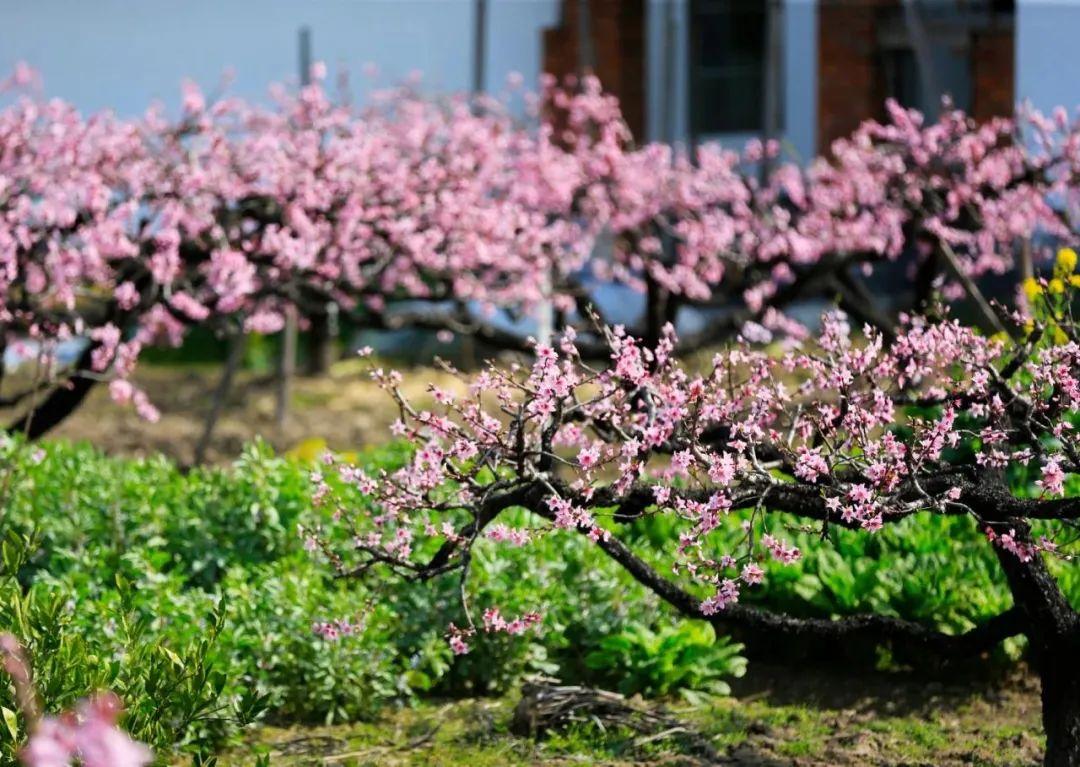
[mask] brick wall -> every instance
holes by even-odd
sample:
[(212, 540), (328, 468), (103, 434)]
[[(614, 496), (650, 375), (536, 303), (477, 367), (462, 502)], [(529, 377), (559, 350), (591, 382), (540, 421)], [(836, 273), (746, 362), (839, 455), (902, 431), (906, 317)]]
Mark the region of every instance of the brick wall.
[(972, 37), (972, 66), (974, 89), (971, 114), (980, 121), (996, 116), (1005, 116), (1013, 114), (1015, 103), (1014, 67), (1015, 53), (1014, 27), (1009, 27), (982, 31)]
[[(850, 134), (864, 119), (884, 117), (885, 83), (878, 47), (878, 25), (885, 14), (898, 10), (900, 0), (818, 0), (818, 58), (817, 129), (819, 151), (826, 151), (834, 139)], [(560, 24), (544, 31), (544, 70), (561, 77), (579, 71), (579, 2), (588, 2), (597, 75), (607, 90), (619, 96), (626, 120), (637, 137), (644, 135), (646, 106), (645, 27), (645, 0), (562, 0)], [(971, 39), (972, 115), (981, 121), (993, 116), (1011, 114), (1014, 106), (1014, 29), (1011, 23), (974, 32)]]
[[(882, 118), (885, 97), (885, 79), (878, 50), (878, 25), (887, 13), (897, 11), (900, 0), (820, 0), (818, 12), (818, 149), (825, 152), (833, 140), (848, 134), (867, 118)], [(972, 115), (979, 120), (1012, 114), (1015, 100), (1014, 77), (1014, 25), (999, 22), (996, 26), (975, 30), (971, 34)]]
[(636, 137), (644, 135), (646, 70), (645, 65), (645, 0), (563, 0), (560, 25), (544, 30), (544, 71), (560, 77), (578, 72), (579, 52), (579, 2), (589, 2), (592, 47), (596, 64), (594, 73), (599, 77), (605, 89), (619, 97), (625, 119)]
[(894, 3), (889, 0), (867, 0), (863, 2), (847, 2), (843, 0), (821, 0), (818, 11), (818, 147), (820, 151), (827, 150), (833, 140), (851, 133), (864, 119), (880, 116), (885, 95), (877, 52), (877, 19), (882, 9)]

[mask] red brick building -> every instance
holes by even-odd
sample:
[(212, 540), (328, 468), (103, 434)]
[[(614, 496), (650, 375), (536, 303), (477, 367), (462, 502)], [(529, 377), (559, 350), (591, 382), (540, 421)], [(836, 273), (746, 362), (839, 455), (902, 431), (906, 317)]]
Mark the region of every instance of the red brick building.
[(879, 116), (886, 96), (927, 111), (934, 109), (940, 94), (948, 93), (957, 104), (979, 120), (1014, 112), (1015, 4), (1010, 2), (937, 2), (917, 4), (918, 20), (927, 45), (937, 93), (928, 94), (919, 72), (917, 35), (899, 0), (860, 0), (856, 2), (821, 2), (818, 7), (818, 134), (820, 146), (851, 131), (867, 116)]
[[(560, 0), (560, 22), (544, 32), (544, 69), (559, 75), (591, 68), (621, 100), (629, 123), (639, 137), (691, 140), (718, 137), (738, 140), (770, 131), (787, 138), (803, 155), (819, 151), (869, 117), (881, 117), (886, 97), (934, 113), (943, 93), (979, 119), (1012, 112), (1015, 100), (1015, 4), (1013, 0), (920, 0), (909, 6), (901, 0)], [(772, 111), (765, 107), (769, 92), (777, 94)]]

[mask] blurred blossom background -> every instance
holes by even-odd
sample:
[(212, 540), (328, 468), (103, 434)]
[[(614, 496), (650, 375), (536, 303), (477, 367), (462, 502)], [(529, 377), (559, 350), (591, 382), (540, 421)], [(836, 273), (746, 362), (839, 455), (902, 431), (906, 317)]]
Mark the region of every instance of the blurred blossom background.
[[(782, 158), (807, 163), (868, 119), (883, 119), (889, 97), (935, 118), (945, 98), (980, 121), (1010, 114), (1026, 103), (1043, 111), (1080, 102), (1080, 58), (1067, 54), (1080, 29), (1080, 3), (1069, 0), (314, 0), (142, 1), (6, 0), (0, 29), (0, 70), (10, 72), (23, 61), (39, 72), (41, 94), (66, 100), (87, 114), (108, 109), (127, 119), (158, 103), (173, 117), (181, 111), (183, 81), (193, 80), (211, 100), (223, 94), (269, 105), (273, 83), (295, 88), (315, 64), (326, 69), (328, 91), (361, 107), (379, 90), (406, 83), (428, 95), (479, 91), (500, 98), (523, 122), (537, 119), (525, 107), (544, 72), (561, 78), (591, 72), (617, 97), (636, 144), (657, 141), (690, 148), (713, 140), (738, 150), (751, 140), (778, 141)], [(380, 353), (422, 362), (437, 354), (469, 362), (486, 354), (467, 338), (422, 330), (372, 331), (342, 327), (340, 339), (349, 350), (372, 343)], [(642, 312), (644, 296), (628, 287), (586, 279), (597, 303), (614, 322), (632, 323)], [(883, 264), (868, 281), (882, 307), (891, 305), (908, 264), (903, 261)], [(694, 333), (712, 316), (689, 307), (679, 314), (679, 331)], [(791, 306), (791, 316), (813, 326), (823, 304), (812, 299)], [(493, 323), (527, 334), (540, 331), (535, 319), (498, 315)], [(991, 297), (1008, 296), (1012, 282), (990, 275), (985, 288)], [(249, 352), (245, 366), (259, 370), (272, 365), (273, 352)], [(79, 356), (81, 339), (59, 350), (64, 362)], [(206, 352), (208, 361), (220, 362), (226, 352), (215, 341)], [(602, 235), (597, 242), (600, 256), (612, 243)], [(18, 362), (8, 348), (7, 365)]]
[(23, 59), (41, 71), (48, 94), (61, 97), (88, 111), (108, 107), (125, 116), (139, 113), (155, 99), (175, 107), (180, 81), (189, 76), (209, 90), (228, 75), (232, 94), (251, 99), (265, 98), (268, 83), (297, 80), (300, 29), (309, 29), (312, 58), (326, 62), (331, 74), (349, 72), (354, 97), (362, 101), (375, 80), (387, 85), (422, 74), (424, 86), (437, 91), (476, 89), (499, 94), (511, 73), (519, 73), (526, 87), (534, 86), (542, 71), (562, 74), (591, 68), (620, 99), (639, 140), (692, 141), (717, 138), (736, 142), (764, 132), (784, 138), (790, 151), (807, 159), (868, 117), (880, 117), (886, 96), (934, 114), (943, 94), (979, 118), (1012, 112), (1015, 103), (1027, 101), (1041, 109), (1080, 101), (1080, 59), (1067, 55), (1080, 27), (1080, 4), (1066, 0), (571, 0), (255, 0), (171, 2), (40, 0), (31, 3), (7, 0), (0, 32), (0, 64), (7, 70)]

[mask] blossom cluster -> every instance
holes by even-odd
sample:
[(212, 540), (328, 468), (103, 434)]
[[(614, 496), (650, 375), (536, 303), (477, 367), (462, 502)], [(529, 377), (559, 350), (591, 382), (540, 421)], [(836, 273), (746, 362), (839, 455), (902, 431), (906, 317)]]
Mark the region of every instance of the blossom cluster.
[[(1039, 552), (1062, 554), (1052, 537), (1029, 543), (1017, 536), (1017, 519), (1071, 519), (1079, 510), (1060, 502), (1068, 475), (1080, 471), (1080, 453), (1073, 425), (1080, 410), (1080, 335), (1067, 298), (1037, 306), (1012, 338), (986, 336), (956, 321), (909, 316), (892, 341), (870, 325), (857, 330), (841, 311), (825, 313), (818, 337), (790, 339), (782, 353), (742, 340), (702, 365), (678, 360), (675, 333), (669, 324), (660, 342), (650, 349), (620, 327), (602, 328), (610, 353), (605, 365), (584, 361), (569, 329), (555, 346), (538, 346), (532, 366), (490, 367), (471, 379), (465, 396), (433, 391), (434, 408), (420, 410), (401, 392), (400, 376), (377, 369), (373, 374), (401, 410), (393, 432), (413, 443), (416, 452), (404, 468), (372, 476), (345, 464), (339, 474), (375, 502), (361, 511), (348, 506), (327, 486), (320, 499), (353, 544), (344, 551), (323, 537), (317, 544), (342, 571), (364, 572), (378, 566), (403, 575), (428, 577), (467, 567), (473, 545), (528, 545), (535, 537), (563, 530), (585, 534), (625, 566), (630, 563), (618, 540), (619, 522), (645, 513), (676, 517), (679, 531), (666, 548), (671, 569), (698, 596), (700, 615), (714, 615), (738, 601), (742, 590), (764, 580), (763, 559), (789, 563), (801, 556), (780, 528), (771, 529), (765, 511), (784, 511), (823, 526), (836, 525), (871, 532), (919, 512), (969, 515), (988, 531), (988, 540), (1026, 561)], [(1015, 499), (1002, 484), (1002, 471), (1016, 467), (1035, 473), (1034, 500)], [(740, 517), (742, 536), (735, 549), (721, 549), (719, 530), (734, 510), (750, 511)], [(518, 531), (499, 514), (515, 507), (529, 510), (538, 524)], [(475, 626), (471, 617), (449, 635), (461, 652)], [(492, 605), (484, 615), (484, 627), (508, 625)], [(1064, 250), (1058, 268), (1077, 265)]]
[[(998, 118), (979, 125), (961, 111), (947, 108), (936, 122), (926, 123), (920, 113), (887, 101), (887, 122), (866, 121), (849, 137), (835, 141), (829, 152), (806, 165), (778, 161), (778, 144), (751, 141), (742, 152), (707, 143), (689, 153), (659, 142), (635, 149), (613, 98), (603, 93), (596, 78), (585, 78), (576, 92), (556, 91), (550, 100), (567, 115), (564, 140), (584, 171), (585, 187), (577, 193), (578, 207), (615, 234), (614, 261), (593, 264), (600, 274), (641, 286), (646, 280), (694, 302), (738, 298), (757, 315), (813, 266), (828, 258), (839, 268), (853, 265), (870, 274), (877, 263), (910, 255), (912, 270), (944, 254), (955, 267), (935, 274), (948, 279), (946, 295), (958, 296), (957, 271), (973, 277), (1011, 269), (1016, 248), (1036, 235), (1071, 240), (1067, 213), (1075, 204), (1077, 125), (1060, 109), (1050, 119), (1030, 111), (1017, 120)], [(1039, 142), (1025, 142), (1024, 130), (1037, 130)], [(767, 160), (770, 170), (762, 177), (757, 168)]]
[[(212, 102), (191, 82), (184, 85), (181, 115), (171, 119), (157, 106), (138, 119), (121, 119), (106, 112), (83, 116), (69, 104), (22, 94), (0, 111), (0, 312), (8, 344), (34, 340), (49, 371), (56, 345), (73, 337), (88, 337), (94, 344), (83, 375), (113, 377), (112, 395), (153, 419), (154, 407), (126, 380), (145, 345), (162, 342), (179, 344), (191, 325), (271, 333), (282, 327), (284, 308), (297, 304), (303, 317), (330, 304), (378, 318), (397, 299), (420, 299), (466, 307), (527, 309), (548, 297), (567, 315), (584, 321), (582, 273), (659, 290), (693, 303), (736, 300), (753, 312), (759, 334), (792, 331), (792, 323), (772, 308), (824, 259), (838, 270), (898, 258), (907, 251), (924, 263), (943, 250), (970, 276), (1007, 269), (1017, 246), (1038, 232), (1067, 237), (1051, 198), (1069, 201), (1078, 162), (1075, 125), (1060, 115), (1025, 118), (1041, 138), (1031, 150), (1012, 121), (996, 120), (979, 127), (957, 110), (926, 126), (919, 115), (890, 104), (888, 123), (868, 122), (807, 168), (775, 158), (777, 147), (752, 143), (742, 153), (705, 145), (690, 153), (662, 144), (634, 145), (614, 99), (592, 78), (562, 86), (547, 78), (539, 95), (528, 98), (537, 115), (554, 110), (565, 116), (531, 126), (491, 99), (428, 98), (409, 87), (387, 89), (362, 110), (331, 99), (314, 67), (314, 82), (295, 92), (275, 88), (275, 106), (265, 109), (228, 96)], [(6, 86), (35, 84), (23, 66)], [(611, 252), (593, 246), (604, 230), (615, 238)], [(771, 172), (759, 179), (757, 164), (772, 157)], [(457, 316), (455, 330), (471, 327)]]
[(283, 327), (285, 307), (296, 304), (304, 316), (334, 303), (346, 311), (380, 315), (390, 301), (405, 298), (527, 308), (541, 298), (539, 274), (578, 267), (587, 255), (589, 239), (580, 223), (567, 214), (573, 169), (546, 148), (546, 133), (523, 130), (503, 109), (483, 109), (463, 98), (428, 99), (402, 87), (378, 96), (373, 107), (363, 111), (332, 101), (318, 81), (295, 93), (275, 90), (276, 107), (262, 108), (229, 97), (210, 104), (194, 84), (185, 84), (182, 116), (171, 121), (155, 106), (139, 119), (123, 120), (104, 112), (83, 118), (70, 104), (23, 95), (0, 111), (0, 310), (7, 342), (36, 341), (46, 367), (58, 344), (82, 336), (93, 344), (82, 372), (89, 377), (114, 377), (113, 398), (153, 415), (145, 397), (126, 382), (142, 349), (155, 342), (178, 344), (194, 324), (230, 332), (273, 332)]
[(40, 721), (22, 753), (22, 760), (27, 767), (68, 767), (74, 763), (87, 767), (143, 767), (153, 761), (148, 747), (134, 741), (115, 724), (121, 709), (118, 699), (113, 695), (101, 695), (80, 704), (76, 710), (58, 717), (46, 717)]

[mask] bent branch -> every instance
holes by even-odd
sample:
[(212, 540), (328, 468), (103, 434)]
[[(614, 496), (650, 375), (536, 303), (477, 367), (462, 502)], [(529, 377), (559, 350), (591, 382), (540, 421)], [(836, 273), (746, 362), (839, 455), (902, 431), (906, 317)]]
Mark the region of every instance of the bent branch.
[[(801, 618), (778, 614), (752, 606), (732, 605), (711, 616), (701, 613), (701, 600), (658, 572), (613, 535), (596, 540), (596, 544), (635, 579), (686, 617), (709, 621), (719, 630), (729, 633), (746, 644), (748, 657), (793, 660), (813, 659), (830, 661), (859, 659), (873, 662), (878, 647), (887, 646), (898, 660), (915, 665), (949, 664), (968, 660), (992, 649), (1006, 638), (1023, 633), (1026, 625), (1021, 612), (1014, 607), (963, 634), (950, 635), (919, 623), (892, 617), (870, 614), (834, 619)], [(539, 516), (551, 520), (555, 517), (546, 506), (537, 504), (529, 508)], [(582, 534), (588, 534), (588, 528), (578, 528)]]

